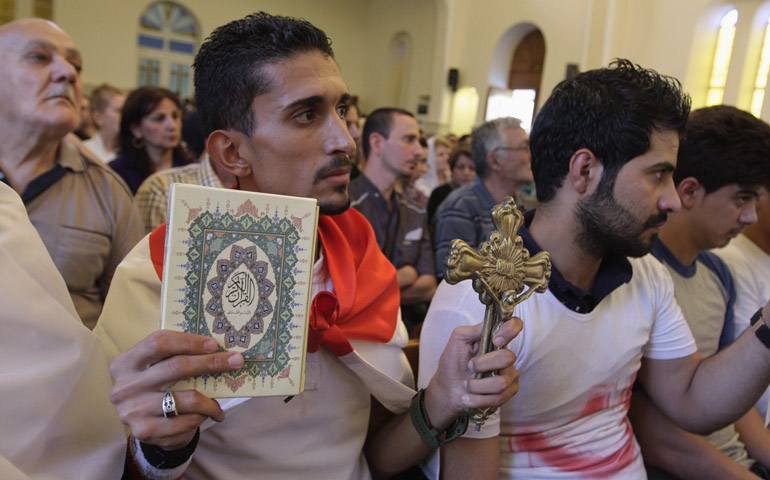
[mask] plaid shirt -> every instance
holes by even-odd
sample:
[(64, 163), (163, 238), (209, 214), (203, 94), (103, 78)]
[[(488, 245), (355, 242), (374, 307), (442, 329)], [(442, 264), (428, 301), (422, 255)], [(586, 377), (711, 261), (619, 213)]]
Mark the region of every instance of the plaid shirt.
[(140, 214), (146, 233), (149, 233), (166, 221), (169, 189), (172, 183), (182, 183), (221, 188), (225, 187), (211, 165), (209, 156), (205, 155), (199, 163), (163, 170), (152, 175), (145, 180), (136, 192), (134, 202)]

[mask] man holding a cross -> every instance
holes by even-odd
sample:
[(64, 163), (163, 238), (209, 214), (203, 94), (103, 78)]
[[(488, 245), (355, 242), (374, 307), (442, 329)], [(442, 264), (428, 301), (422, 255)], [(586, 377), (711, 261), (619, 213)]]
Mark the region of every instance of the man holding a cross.
[[(520, 392), (479, 430), (469, 429), (463, 438), (441, 449), (440, 467), (445, 478), (645, 478), (640, 450), (627, 416), (633, 383), (638, 380), (657, 407), (683, 429), (703, 434), (736, 420), (754, 403), (770, 380), (770, 331), (763, 321), (756, 322), (732, 346), (705, 360), (701, 358), (674, 296), (673, 283), (667, 271), (648, 253), (668, 214), (675, 214), (681, 207), (672, 176), (690, 108), (689, 98), (682, 92), (678, 81), (620, 59), (608, 68), (585, 72), (558, 85), (537, 116), (531, 134), (532, 167), (540, 205), (528, 213), (519, 234), (532, 257), (540, 251), (550, 251), (552, 267), (548, 292), (532, 296), (513, 311), (524, 323), (523, 331), (508, 347), (518, 357), (514, 365), (520, 373)], [(451, 285), (441, 283), (434, 298), (421, 335), (419, 384), (424, 385), (433, 373), (452, 327), (478, 323), (485, 313), (469, 281)], [(765, 319), (770, 312), (766, 305), (762, 311)]]

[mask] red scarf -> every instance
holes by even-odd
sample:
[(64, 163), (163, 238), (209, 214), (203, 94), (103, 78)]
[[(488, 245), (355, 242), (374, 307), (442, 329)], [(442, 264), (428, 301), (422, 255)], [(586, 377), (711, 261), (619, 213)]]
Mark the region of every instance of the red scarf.
[[(379, 249), (372, 227), (358, 211), (351, 208), (342, 214), (331, 216), (321, 215), (318, 222), (319, 238), (323, 250), (324, 258), (335, 292), (321, 291), (313, 299), (309, 319), (308, 352), (314, 353), (323, 345), (338, 357), (351, 353), (353, 349), (348, 339), (355, 339), (386, 343), (391, 340), (395, 331), (400, 298), (395, 268)], [(149, 238), (151, 259), (158, 276), (162, 279), (163, 258), (165, 246), (166, 223), (153, 230)]]

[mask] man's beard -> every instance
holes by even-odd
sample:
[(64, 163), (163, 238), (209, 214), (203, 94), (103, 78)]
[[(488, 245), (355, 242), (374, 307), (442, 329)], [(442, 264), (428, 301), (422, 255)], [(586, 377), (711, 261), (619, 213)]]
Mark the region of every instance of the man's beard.
[(327, 202), (325, 203), (319, 202), (319, 213), (322, 215), (336, 215), (345, 212), (350, 206), (350, 199), (348, 193), (348, 185), (343, 185), (335, 188), (335, 191), (343, 195), (344, 195), (344, 200), (336, 203), (332, 202)]
[(577, 242), (584, 251), (589, 252), (603, 258), (609, 255), (617, 255), (635, 257), (642, 257), (651, 251), (657, 234), (653, 234), (647, 239), (642, 238), (642, 234), (649, 228), (659, 226), (665, 222), (668, 215), (664, 212), (652, 215), (645, 221), (641, 223), (632, 212), (617, 202), (613, 192), (614, 182), (602, 182), (594, 194), (578, 203), (576, 213), (580, 230), (577, 236)]
[[(333, 190), (341, 195), (345, 198), (338, 202), (321, 202), (319, 199), (319, 213), (322, 215), (334, 215), (342, 213), (348, 209), (350, 205), (350, 199), (348, 193), (348, 184), (336, 186)], [(351, 168), (355, 163), (355, 158), (344, 154), (336, 155), (332, 162), (316, 171), (314, 175), (313, 184), (319, 183), (322, 177), (338, 169), (350, 166)]]

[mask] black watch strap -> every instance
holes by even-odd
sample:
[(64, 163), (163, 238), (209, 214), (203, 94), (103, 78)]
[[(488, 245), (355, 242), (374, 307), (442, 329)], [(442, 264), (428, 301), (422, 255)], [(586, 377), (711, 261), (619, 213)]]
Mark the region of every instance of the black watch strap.
[(763, 308), (761, 308), (751, 317), (750, 323), (753, 327), (758, 321), (762, 320), (762, 324), (759, 328), (755, 330), (755, 334), (760, 341), (770, 350), (770, 329), (764, 321), (762, 317), (762, 312)]
[(192, 440), (184, 447), (178, 450), (171, 451), (163, 449), (160, 447), (139, 442), (143, 454), (148, 463), (154, 467), (160, 469), (170, 469), (175, 468), (185, 463), (194, 453), (200, 438), (200, 430), (198, 427)]

